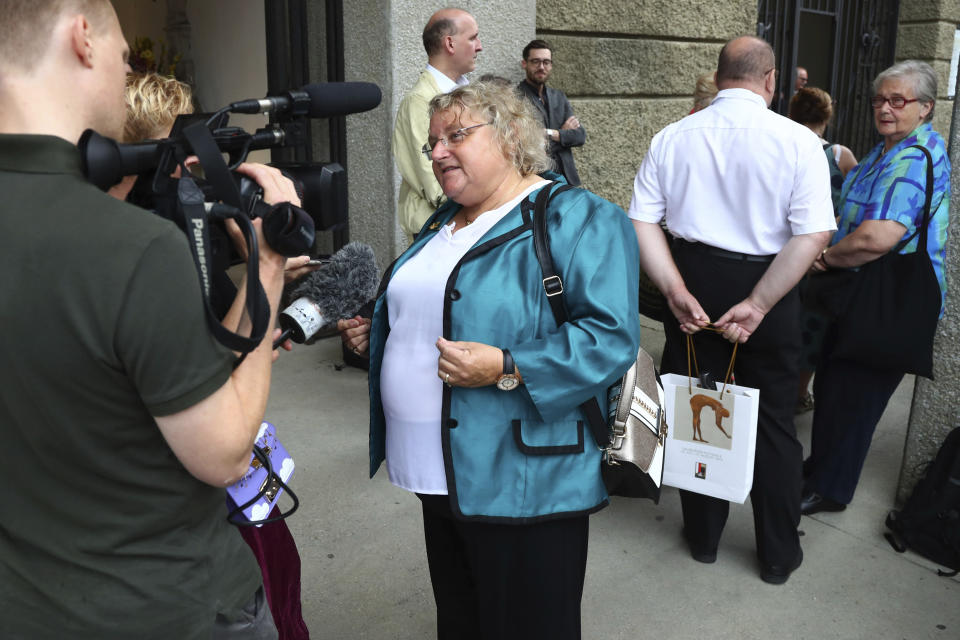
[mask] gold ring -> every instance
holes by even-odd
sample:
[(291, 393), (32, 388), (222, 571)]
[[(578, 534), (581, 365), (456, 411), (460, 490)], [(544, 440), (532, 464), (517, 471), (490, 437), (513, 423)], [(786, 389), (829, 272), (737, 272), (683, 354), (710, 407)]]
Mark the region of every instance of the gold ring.
[(448, 384), (449, 386), (449, 381), (450, 375), (448, 372), (445, 376), (444, 380), (445, 384)]
[(357, 355), (359, 355), (359, 352), (357, 348), (355, 347), (351, 350)]

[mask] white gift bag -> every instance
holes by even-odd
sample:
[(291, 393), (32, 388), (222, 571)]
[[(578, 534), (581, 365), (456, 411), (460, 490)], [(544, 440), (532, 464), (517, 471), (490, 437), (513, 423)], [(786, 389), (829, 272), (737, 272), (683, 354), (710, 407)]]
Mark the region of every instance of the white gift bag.
[(668, 431), (664, 462), (663, 484), (718, 498), (740, 503), (744, 502), (752, 487), (759, 404), (759, 390), (730, 384), (716, 383), (716, 390), (709, 390), (698, 387), (699, 380), (676, 374), (661, 374), (664, 391), (664, 402)]

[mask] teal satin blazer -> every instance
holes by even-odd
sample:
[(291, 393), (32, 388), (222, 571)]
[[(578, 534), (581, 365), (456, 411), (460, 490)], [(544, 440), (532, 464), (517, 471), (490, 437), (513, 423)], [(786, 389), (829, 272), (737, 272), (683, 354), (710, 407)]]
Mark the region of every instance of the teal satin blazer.
[[(546, 214), (552, 256), (562, 280), (569, 321), (558, 328), (546, 297), (532, 239), (532, 203), (539, 189), (505, 216), (467, 252), (448, 277), (443, 313), (444, 338), (456, 341), (473, 341), (510, 349), (525, 384), (512, 391), (500, 391), (494, 386), (473, 389), (444, 387), (441, 422), (442, 444), (452, 511), (460, 518), (522, 523), (536, 520), (589, 513), (606, 506), (608, 499), (600, 474), (601, 454), (579, 405), (594, 395), (605, 408), (607, 388), (634, 363), (640, 338), (638, 311), (638, 248), (633, 227), (621, 208), (583, 189), (571, 189), (553, 197)], [(426, 223), (414, 243), (386, 270), (374, 309), (370, 338), (370, 476), (374, 475), (385, 457), (385, 420), (379, 392), (379, 374), (389, 328), (385, 291), (394, 272), (417, 252), (460, 208), (450, 201), (440, 207)]]

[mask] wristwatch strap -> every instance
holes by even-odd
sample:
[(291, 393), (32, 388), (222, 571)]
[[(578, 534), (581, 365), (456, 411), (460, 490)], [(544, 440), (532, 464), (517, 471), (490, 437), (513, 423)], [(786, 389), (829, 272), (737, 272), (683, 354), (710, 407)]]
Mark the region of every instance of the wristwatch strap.
[(513, 375), (516, 369), (514, 360), (509, 350), (504, 348), (502, 349), (503, 355), (503, 375)]

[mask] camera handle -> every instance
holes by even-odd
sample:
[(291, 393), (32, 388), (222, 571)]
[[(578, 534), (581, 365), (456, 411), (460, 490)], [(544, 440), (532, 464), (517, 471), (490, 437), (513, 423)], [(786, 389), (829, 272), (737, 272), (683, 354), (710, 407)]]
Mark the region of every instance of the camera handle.
[(201, 288), (208, 326), (216, 339), (227, 348), (242, 354), (233, 366), (238, 366), (245, 356), (260, 344), (268, 328), (270, 312), (269, 303), (259, 278), (259, 254), (256, 234), (248, 217), (237, 208), (227, 205), (215, 205), (218, 217), (235, 219), (246, 240), (248, 248), (247, 273), (246, 310), (252, 322), (250, 337), (229, 331), (219, 321), (210, 304), (210, 278), (213, 272), (212, 254), (204, 195), (192, 177), (186, 176), (180, 179), (178, 185), (178, 199), (184, 215), (189, 245), (201, 282)]

